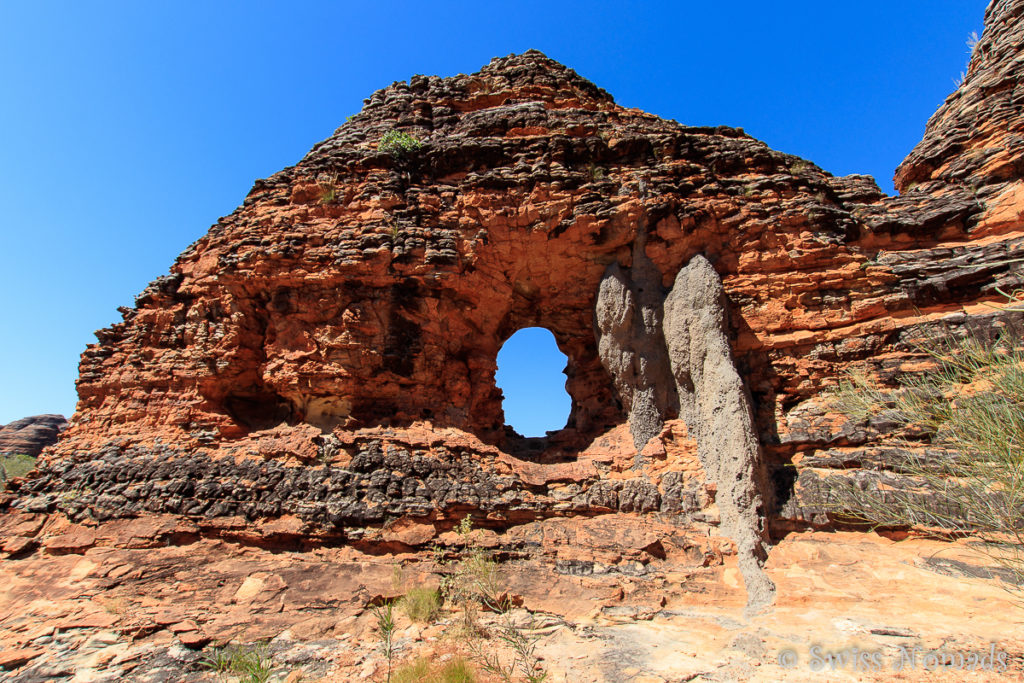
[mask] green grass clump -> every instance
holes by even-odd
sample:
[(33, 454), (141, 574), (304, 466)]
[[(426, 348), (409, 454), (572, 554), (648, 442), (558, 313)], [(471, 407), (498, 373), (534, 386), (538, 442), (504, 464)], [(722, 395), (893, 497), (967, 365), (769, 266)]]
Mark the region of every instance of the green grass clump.
[(318, 176), (317, 182), (320, 195), (319, 200), (321, 204), (334, 204), (337, 200), (337, 191), (336, 186), (338, 182), (338, 173), (324, 173)]
[(239, 677), (240, 683), (268, 683), (273, 670), (273, 663), (268, 651), (266, 642), (249, 645), (226, 646), (214, 648), (213, 652), (201, 661), (204, 666), (218, 673), (232, 674)]
[(423, 144), (420, 140), (409, 134), (398, 130), (390, 130), (382, 137), (378, 147), (380, 151), (386, 152), (396, 157), (402, 157), (421, 148)]
[[(958, 532), (981, 540), (990, 557), (1010, 572), (1018, 588), (1024, 585), (1024, 344), (1017, 338), (1008, 336), (992, 341), (953, 337), (930, 339), (919, 347), (932, 363), (932, 369), (902, 376), (896, 388), (881, 387), (865, 373), (850, 373), (834, 394), (836, 409), (860, 420), (880, 417), (906, 430), (907, 461), (899, 463), (899, 469), (911, 485), (904, 489), (863, 488), (849, 477), (824, 477), (825, 506), (839, 516), (883, 526), (907, 526)], [(945, 448), (951, 457), (938, 459), (920, 448), (922, 442)]]
[(23, 454), (13, 454), (11, 455), (0, 455), (0, 490), (6, 489), (6, 482), (10, 479), (23, 476), (35, 468), (36, 459), (31, 456)]
[(409, 590), (403, 598), (399, 601), (398, 606), (412, 621), (422, 623), (430, 623), (436, 618), (440, 609), (440, 596), (438, 590), (422, 587), (417, 587)]
[(476, 677), (470, 665), (463, 659), (459, 658), (451, 661), (441, 666), (435, 666), (427, 659), (421, 658), (396, 670), (392, 678), (392, 683), (476, 683)]

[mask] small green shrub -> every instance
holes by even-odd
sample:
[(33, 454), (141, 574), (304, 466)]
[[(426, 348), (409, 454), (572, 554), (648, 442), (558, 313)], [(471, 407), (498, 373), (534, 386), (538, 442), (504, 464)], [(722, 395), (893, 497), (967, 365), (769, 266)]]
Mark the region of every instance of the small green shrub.
[(473, 545), (473, 530), (471, 517), (467, 516), (461, 520), (454, 530), (466, 542), (466, 548), (461, 558), (455, 561), (444, 561), (436, 551), (438, 564), (450, 569), (441, 579), (441, 593), (446, 601), (461, 607), (463, 615), (463, 628), (468, 636), (476, 631), (476, 612), (481, 604), (491, 607), (500, 603), (501, 581), (497, 563), (486, 549)]
[(218, 647), (202, 660), (202, 665), (218, 673), (224, 673), (236, 675), (242, 683), (268, 683), (273, 670), (273, 662), (268, 653), (268, 645), (264, 641), (256, 644)]
[(394, 634), (396, 630), (396, 624), (394, 620), (393, 607), (392, 603), (385, 603), (372, 609), (376, 619), (376, 632), (382, 643), (383, 651), (385, 657), (387, 661), (387, 675), (386, 679), (388, 683), (392, 682), (392, 668), (394, 656)]
[(406, 665), (396, 670), (391, 680), (395, 683), (476, 683), (476, 677), (471, 667), (464, 659), (458, 658), (439, 667), (434, 665), (427, 659), (421, 658), (411, 664)]
[(335, 202), (337, 198), (337, 194), (336, 185), (338, 181), (338, 174), (331, 174), (323, 173), (318, 177), (317, 181), (320, 193), (319, 200), (321, 204), (331, 204)]
[(789, 164), (789, 169), (792, 173), (797, 174), (802, 173), (810, 167), (810, 163), (805, 160), (800, 159), (796, 159)]
[(23, 454), (0, 455), (0, 490), (6, 489), (6, 482), (10, 479), (23, 476), (35, 468), (36, 459), (31, 456)]
[(471, 654), (479, 663), (483, 670), (498, 677), (505, 683), (516, 683), (518, 677), (526, 683), (543, 683), (548, 675), (535, 651), (539, 637), (528, 635), (514, 624), (509, 612), (504, 612), (502, 622), (497, 628), (495, 636), (511, 652), (511, 657), (502, 657), (490, 643), (482, 640), (473, 640), (468, 644)]
[(403, 598), (399, 601), (398, 606), (412, 621), (422, 623), (431, 623), (438, 614), (440, 607), (440, 598), (438, 590), (422, 587), (417, 587), (409, 590)]
[(423, 144), (420, 140), (409, 134), (398, 130), (391, 130), (384, 134), (380, 141), (378, 148), (381, 151), (386, 152), (395, 157), (403, 157), (421, 148)]
[[(519, 679), (528, 683), (543, 683), (548, 675), (535, 651), (539, 637), (526, 634), (513, 620), (510, 601), (506, 595), (498, 566), (491, 552), (474, 544), (472, 518), (466, 515), (454, 529), (466, 545), (461, 559), (445, 562), (441, 549), (435, 546), (435, 561), (449, 570), (441, 579), (441, 592), (446, 600), (461, 607), (463, 614), (462, 635), (468, 639), (467, 646), (473, 659), (487, 672), (496, 676), (507, 683), (513, 683)], [(482, 606), (499, 614), (499, 624), (490, 636), (476, 623), (476, 612)], [(503, 644), (510, 654), (503, 655), (496, 650), (491, 635)]]

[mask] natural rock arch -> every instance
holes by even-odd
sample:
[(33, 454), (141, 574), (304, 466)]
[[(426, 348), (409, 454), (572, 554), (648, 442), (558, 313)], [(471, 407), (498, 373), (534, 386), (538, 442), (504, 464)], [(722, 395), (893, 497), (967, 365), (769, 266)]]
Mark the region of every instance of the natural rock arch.
[[(805, 161), (772, 150), (735, 128), (689, 127), (617, 105), (608, 93), (535, 51), (494, 60), (476, 74), (445, 79), (418, 76), (375, 93), (360, 112), (294, 166), (256, 182), (242, 205), (187, 250), (82, 354), (78, 409), (65, 434), (20, 492), (26, 506), (52, 510), (61, 491), (77, 490), (65, 509), (74, 518), (135, 515), (154, 510), (197, 518), (302, 519), (309, 533), (338, 542), (381, 534), (385, 520), (403, 516), (441, 532), (470, 510), (499, 532), (547, 518), (656, 514), (692, 534), (695, 563), (724, 555), (716, 531), (734, 537), (754, 603), (766, 598), (757, 563), (764, 537), (831, 523), (813, 492), (822, 472), (893, 485), (893, 435), (869, 430), (831, 413), (823, 392), (854, 364), (886, 382), (919, 359), (913, 342), (922, 326), (966, 327), (965, 311), (1024, 284), (1008, 263), (1024, 254), (1021, 169), (1009, 140), (1023, 133), (1019, 92), (1002, 84), (1021, 82), (1019, 2), (995, 2), (965, 82), (929, 123), (925, 138), (898, 170), (899, 197), (887, 197), (864, 175), (836, 178)], [(549, 328), (569, 360), (566, 385), (573, 402), (567, 428), (538, 459), (508, 453), (493, 369), (502, 340), (525, 325)], [(621, 338), (621, 349), (666, 354), (637, 403), (635, 380), (599, 348), (601, 286), (617, 279), (643, 310), (663, 315)], [(672, 320), (695, 318), (699, 306), (676, 308), (682, 279), (716, 283), (718, 311), (703, 327), (715, 331), (712, 369), (732, 368), (721, 377), (673, 352)], [(712, 427), (718, 398), (728, 414), (753, 414), (732, 446), (723, 446)], [(393, 129), (418, 137), (423, 146), (397, 155), (378, 146)], [(986, 310), (974, 324), (993, 326), (1022, 316)], [(729, 477), (741, 485), (714, 489)]]

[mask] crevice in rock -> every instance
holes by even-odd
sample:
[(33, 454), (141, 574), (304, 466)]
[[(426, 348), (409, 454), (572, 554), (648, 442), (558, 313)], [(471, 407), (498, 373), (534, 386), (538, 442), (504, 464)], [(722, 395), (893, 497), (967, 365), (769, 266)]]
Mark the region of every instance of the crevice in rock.
[(224, 401), (224, 405), (227, 412), (236, 422), (252, 430), (258, 430), (269, 429), (283, 423), (289, 423), (293, 417), (293, 410), (291, 404), (273, 391), (261, 391), (263, 392), (229, 394)]

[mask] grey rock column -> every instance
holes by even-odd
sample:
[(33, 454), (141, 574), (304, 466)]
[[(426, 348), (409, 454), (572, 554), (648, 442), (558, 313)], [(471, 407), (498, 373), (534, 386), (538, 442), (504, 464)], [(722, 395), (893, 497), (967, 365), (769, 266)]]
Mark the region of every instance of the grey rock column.
[(599, 356), (612, 378), (614, 386), (628, 414), (631, 434), (638, 454), (648, 442), (661, 431), (664, 421), (678, 413), (678, 403), (662, 331), (662, 308), (663, 290), (660, 273), (644, 252), (646, 232), (641, 226), (633, 250), (632, 267), (627, 272), (614, 262), (608, 267), (600, 283), (595, 308), (595, 322)]
[(679, 272), (664, 304), (664, 336), (679, 398), (681, 415), (697, 441), (699, 458), (707, 474), (718, 485), (716, 499), (721, 517), (722, 531), (738, 545), (739, 565), (748, 593), (748, 608), (756, 608), (769, 604), (774, 596), (775, 587), (762, 568), (766, 557), (762, 491), (768, 491), (748, 392), (734, 365), (726, 331), (727, 303), (721, 280), (708, 260), (698, 254)]

